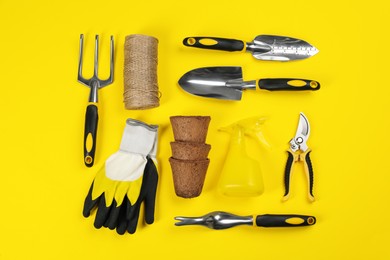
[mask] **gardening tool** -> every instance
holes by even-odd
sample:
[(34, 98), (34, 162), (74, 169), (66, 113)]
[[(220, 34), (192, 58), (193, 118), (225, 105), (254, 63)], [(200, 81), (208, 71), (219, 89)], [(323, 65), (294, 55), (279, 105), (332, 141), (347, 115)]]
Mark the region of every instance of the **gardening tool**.
[(256, 83), (260, 87), (258, 88), (273, 91), (284, 90), (291, 91), (314, 90), (320, 89), (320, 83), (313, 80), (289, 78), (276, 78), (260, 79), (257, 83), (256, 80), (248, 81), (243, 81), (242, 68), (237, 66), (222, 66), (220, 67), (207, 67), (194, 69), (184, 74), (180, 79), (178, 83), (188, 93), (200, 96), (228, 100), (241, 100), (242, 95), (242, 91), (247, 89), (256, 90)]
[(283, 200), (288, 200), (290, 193), (290, 181), (294, 163), (298, 161), (304, 161), (304, 167), (307, 178), (308, 184), (308, 197), (310, 201), (314, 201), (313, 190), (313, 171), (312, 164), (310, 158), (310, 154), (311, 150), (308, 147), (306, 143), (310, 133), (310, 127), (309, 122), (306, 116), (301, 112), (300, 115), (298, 127), (294, 138), (290, 140), (290, 147), (288, 151), (288, 158), (285, 170), (284, 183), (285, 181), (285, 192)]
[[(124, 234), (126, 231), (131, 234), (136, 232), (139, 216), (143, 215), (146, 223), (151, 225), (154, 221), (155, 203), (158, 181), (157, 162), (156, 157), (158, 142), (158, 125), (153, 125), (147, 124), (141, 121), (129, 118), (127, 119), (119, 149), (107, 159), (102, 168), (97, 172), (96, 176), (91, 185), (87, 196), (84, 201), (83, 216), (87, 218), (96, 211), (94, 225), (98, 229), (104, 226), (110, 229), (116, 229), (118, 234)], [(140, 208), (144, 208), (144, 214), (140, 213)]]
[(87, 167), (93, 166), (94, 162), (98, 121), (98, 89), (105, 87), (113, 82), (114, 68), (114, 47), (113, 36), (111, 36), (110, 47), (110, 75), (108, 79), (102, 80), (98, 78), (98, 54), (99, 36), (96, 34), (95, 41), (94, 70), (94, 75), (89, 79), (85, 79), (82, 75), (83, 49), (83, 41), (84, 37), (82, 33), (80, 36), (80, 50), (79, 55), (78, 78), (78, 82), (83, 84), (90, 88), (89, 102), (86, 111), (85, 121), (84, 144), (84, 162)]
[(207, 49), (230, 51), (244, 51), (251, 52), (256, 59), (272, 61), (287, 61), (304, 59), (312, 56), (319, 52), (315, 47), (305, 41), (290, 37), (270, 35), (259, 35), (251, 42), (246, 43), (241, 40), (212, 37), (188, 37), (183, 40), (183, 44), (186, 46)]
[(253, 216), (240, 216), (225, 212), (221, 211), (215, 211), (199, 217), (185, 217), (179, 216), (174, 219), (180, 221), (175, 223), (176, 226), (193, 225), (201, 225), (209, 228), (218, 230), (221, 229), (225, 229), (233, 227), (240, 225), (246, 225), (264, 227), (285, 227), (308, 226), (316, 224), (316, 218), (313, 216), (300, 215), (292, 214), (269, 214)]
[(220, 131), (228, 132), (231, 136), (230, 142), (226, 157), (220, 176), (218, 184), (218, 188), (221, 193), (228, 196), (257, 196), (262, 194), (264, 190), (264, 186), (260, 164), (259, 156), (252, 157), (247, 154), (245, 136), (248, 135), (255, 138), (267, 147), (269, 146), (262, 133), (261, 128), (265, 120), (264, 117), (255, 116), (241, 120), (227, 127), (219, 128)]

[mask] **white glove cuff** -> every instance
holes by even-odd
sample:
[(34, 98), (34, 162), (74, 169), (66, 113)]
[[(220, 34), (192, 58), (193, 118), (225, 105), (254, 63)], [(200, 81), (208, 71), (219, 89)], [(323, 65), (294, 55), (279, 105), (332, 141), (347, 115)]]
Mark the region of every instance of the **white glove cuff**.
[(157, 135), (158, 125), (149, 125), (143, 122), (133, 119), (127, 119), (126, 124), (122, 138), (120, 146), (120, 150), (126, 152), (140, 154), (146, 156), (156, 149), (157, 145)]

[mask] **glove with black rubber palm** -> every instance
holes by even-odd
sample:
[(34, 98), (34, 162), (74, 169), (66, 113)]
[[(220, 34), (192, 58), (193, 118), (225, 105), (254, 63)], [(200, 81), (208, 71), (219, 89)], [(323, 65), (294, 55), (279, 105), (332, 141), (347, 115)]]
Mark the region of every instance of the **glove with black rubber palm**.
[(92, 184), (88, 194), (85, 200), (83, 214), (85, 217), (89, 217), (92, 211), (97, 208), (94, 226), (99, 229), (103, 226), (116, 229), (118, 234), (123, 234), (127, 231), (132, 234), (136, 231), (141, 205), (145, 201), (145, 222), (151, 225), (154, 221), (154, 214), (155, 200), (158, 178), (156, 165), (157, 135), (158, 125), (149, 125), (137, 120), (127, 119), (126, 124), (119, 151), (110, 156), (107, 160), (104, 166), (97, 174)]

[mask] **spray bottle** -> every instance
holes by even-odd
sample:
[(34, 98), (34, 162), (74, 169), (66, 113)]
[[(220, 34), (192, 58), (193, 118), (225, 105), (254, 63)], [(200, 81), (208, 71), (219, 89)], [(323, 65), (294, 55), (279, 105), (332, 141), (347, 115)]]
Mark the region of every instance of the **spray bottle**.
[(252, 158), (247, 153), (246, 148), (245, 135), (256, 139), (269, 148), (270, 147), (263, 135), (261, 129), (261, 125), (265, 122), (265, 117), (252, 117), (238, 121), (229, 126), (218, 129), (221, 131), (228, 132), (231, 136), (230, 143), (228, 151), (218, 184), (218, 188), (221, 193), (228, 196), (257, 196), (262, 194), (264, 190), (264, 186), (262, 174), (259, 161)]

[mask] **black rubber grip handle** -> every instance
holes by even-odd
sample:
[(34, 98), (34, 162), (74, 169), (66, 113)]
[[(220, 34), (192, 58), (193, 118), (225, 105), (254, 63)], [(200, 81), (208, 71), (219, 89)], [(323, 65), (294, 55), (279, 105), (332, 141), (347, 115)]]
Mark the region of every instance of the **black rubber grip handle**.
[(305, 162), (307, 167), (307, 171), (309, 186), (309, 196), (310, 200), (314, 200), (313, 189), (314, 176), (313, 169), (310, 157), (310, 152), (308, 152), (305, 156)]
[(287, 151), (288, 153), (288, 157), (285, 168), (284, 179), (284, 183), (285, 189), (284, 198), (287, 199), (288, 199), (289, 194), (290, 190), (290, 179), (292, 168), (292, 167), (294, 160), (293, 154), (289, 151)]
[(227, 51), (241, 51), (245, 48), (245, 44), (244, 42), (240, 40), (223, 38), (213, 37), (188, 37), (183, 40), (183, 43), (185, 46), (206, 49), (218, 50)]
[(307, 226), (314, 225), (316, 222), (316, 218), (313, 216), (302, 215), (290, 214), (267, 214), (263, 215), (258, 215), (256, 218), (256, 225), (262, 227), (286, 227), (303, 226)]
[(84, 143), (84, 162), (87, 167), (92, 167), (94, 163), (96, 145), (96, 141), (98, 121), (98, 108), (96, 104), (95, 103), (91, 103), (87, 106), (85, 120)]
[(285, 90), (290, 91), (298, 91), (309, 90), (313, 91), (321, 89), (320, 88), (320, 83), (316, 81), (312, 80), (303, 79), (289, 78), (268, 78), (266, 79), (260, 79), (258, 82), (259, 88), (271, 91)]

